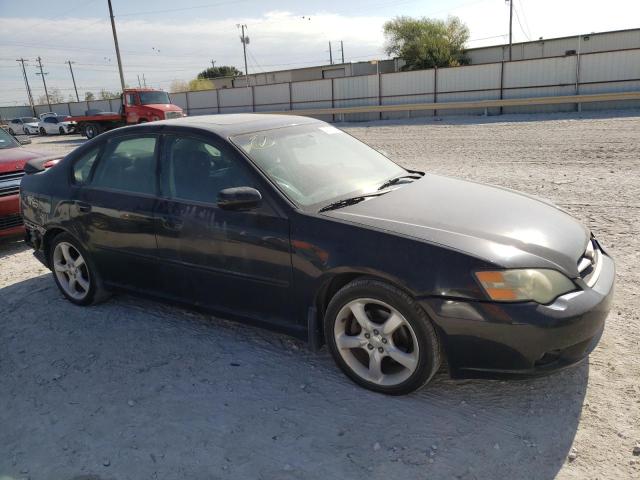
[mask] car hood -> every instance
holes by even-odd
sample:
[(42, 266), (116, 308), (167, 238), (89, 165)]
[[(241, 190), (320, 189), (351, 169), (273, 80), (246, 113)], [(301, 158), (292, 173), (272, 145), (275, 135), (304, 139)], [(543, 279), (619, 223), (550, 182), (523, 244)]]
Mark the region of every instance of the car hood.
[(5, 173), (23, 169), (26, 162), (35, 158), (42, 157), (43, 155), (37, 152), (31, 151), (22, 147), (0, 149), (0, 173)]
[(146, 104), (142, 106), (145, 107), (153, 109), (164, 112), (173, 111), (177, 111), (182, 112), (181, 108), (175, 105), (171, 104)]
[(30, 127), (35, 128), (39, 126), (39, 123), (37, 122), (28, 122), (30, 123), (25, 123), (22, 125)]
[(585, 250), (589, 237), (589, 231), (572, 217), (547, 201), (508, 189), (436, 175), (427, 174), (422, 179), (395, 189), (390, 192), (344, 208), (328, 211), (322, 214), (330, 217), (408, 236), (464, 252), (506, 268), (550, 268), (559, 270), (571, 277), (578, 277), (577, 262)]

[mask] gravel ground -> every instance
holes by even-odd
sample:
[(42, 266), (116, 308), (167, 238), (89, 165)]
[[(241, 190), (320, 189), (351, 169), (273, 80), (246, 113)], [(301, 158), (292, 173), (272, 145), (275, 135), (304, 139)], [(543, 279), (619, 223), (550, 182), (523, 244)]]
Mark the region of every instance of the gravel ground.
[[(123, 294), (93, 308), (74, 307), (59, 294), (50, 275), (18, 240), (0, 244), (0, 478), (63, 479), (188, 479), (465, 478), (614, 479), (640, 478), (640, 457), (632, 453), (640, 437), (640, 257), (638, 239), (640, 220), (640, 111), (579, 115), (575, 114), (469, 117), (338, 125), (390, 155), (404, 166), (506, 186), (552, 199), (589, 225), (617, 261), (618, 273), (616, 297), (603, 338), (587, 362), (549, 377), (522, 381), (451, 381), (442, 371), (427, 388), (403, 398), (384, 397), (356, 387), (338, 372), (326, 350), (311, 354), (302, 343), (279, 335)], [(78, 137), (37, 137), (30, 148), (54, 153), (69, 151), (83, 141)]]

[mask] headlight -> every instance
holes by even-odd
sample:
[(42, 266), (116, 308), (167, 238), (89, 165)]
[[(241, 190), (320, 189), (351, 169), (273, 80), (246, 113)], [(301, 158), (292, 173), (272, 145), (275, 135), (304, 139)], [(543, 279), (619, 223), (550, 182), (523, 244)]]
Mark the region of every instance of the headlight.
[(534, 301), (541, 304), (547, 304), (559, 296), (577, 289), (576, 285), (568, 278), (558, 271), (547, 269), (514, 269), (499, 271), (479, 271), (474, 274), (488, 296), (493, 300), (503, 302)]

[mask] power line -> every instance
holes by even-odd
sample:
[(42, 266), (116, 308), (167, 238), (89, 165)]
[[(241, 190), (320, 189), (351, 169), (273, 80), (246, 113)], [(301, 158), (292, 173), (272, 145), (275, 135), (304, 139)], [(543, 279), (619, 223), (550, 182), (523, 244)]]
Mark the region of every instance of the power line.
[(514, 10), (516, 18), (516, 19), (521, 30), (524, 35), (529, 42), (531, 40), (529, 36), (525, 30), (524, 29), (520, 20), (517, 9), (515, 7)]
[(527, 18), (527, 16), (525, 12), (523, 0), (519, 0), (521, 13), (522, 15), (522, 19), (528, 32), (530, 38), (531, 36), (532, 38), (531, 30), (528, 23), (526, 16)]

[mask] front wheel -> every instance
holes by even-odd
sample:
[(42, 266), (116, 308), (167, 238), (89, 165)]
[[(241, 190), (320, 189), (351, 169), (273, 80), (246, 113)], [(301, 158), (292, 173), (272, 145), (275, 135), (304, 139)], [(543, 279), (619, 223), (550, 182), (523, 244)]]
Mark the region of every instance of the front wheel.
[(439, 368), (441, 361), (440, 345), (434, 328), (426, 313), (415, 300), (404, 292), (384, 282), (373, 279), (358, 279), (346, 285), (332, 298), (326, 311), (324, 325), (326, 342), (335, 361), (345, 374), (358, 384), (371, 390), (387, 394), (398, 395), (410, 393), (428, 383)]
[(30, 134), (29, 130), (25, 127), (24, 129), (23, 127), (23, 131), (25, 135), (29, 135)]
[(50, 265), (54, 275), (55, 281), (60, 290), (69, 301), (78, 305), (87, 305), (101, 301), (108, 297), (107, 291), (102, 287), (102, 283), (95, 268), (91, 262), (86, 252), (74, 238), (66, 233), (58, 234), (53, 240), (49, 252)]
[(63, 127), (59, 127), (59, 133), (60, 135), (64, 135), (65, 133), (65, 131)]
[(45, 129), (42, 127), (40, 127), (39, 132), (41, 136), (45, 136), (47, 134)]

